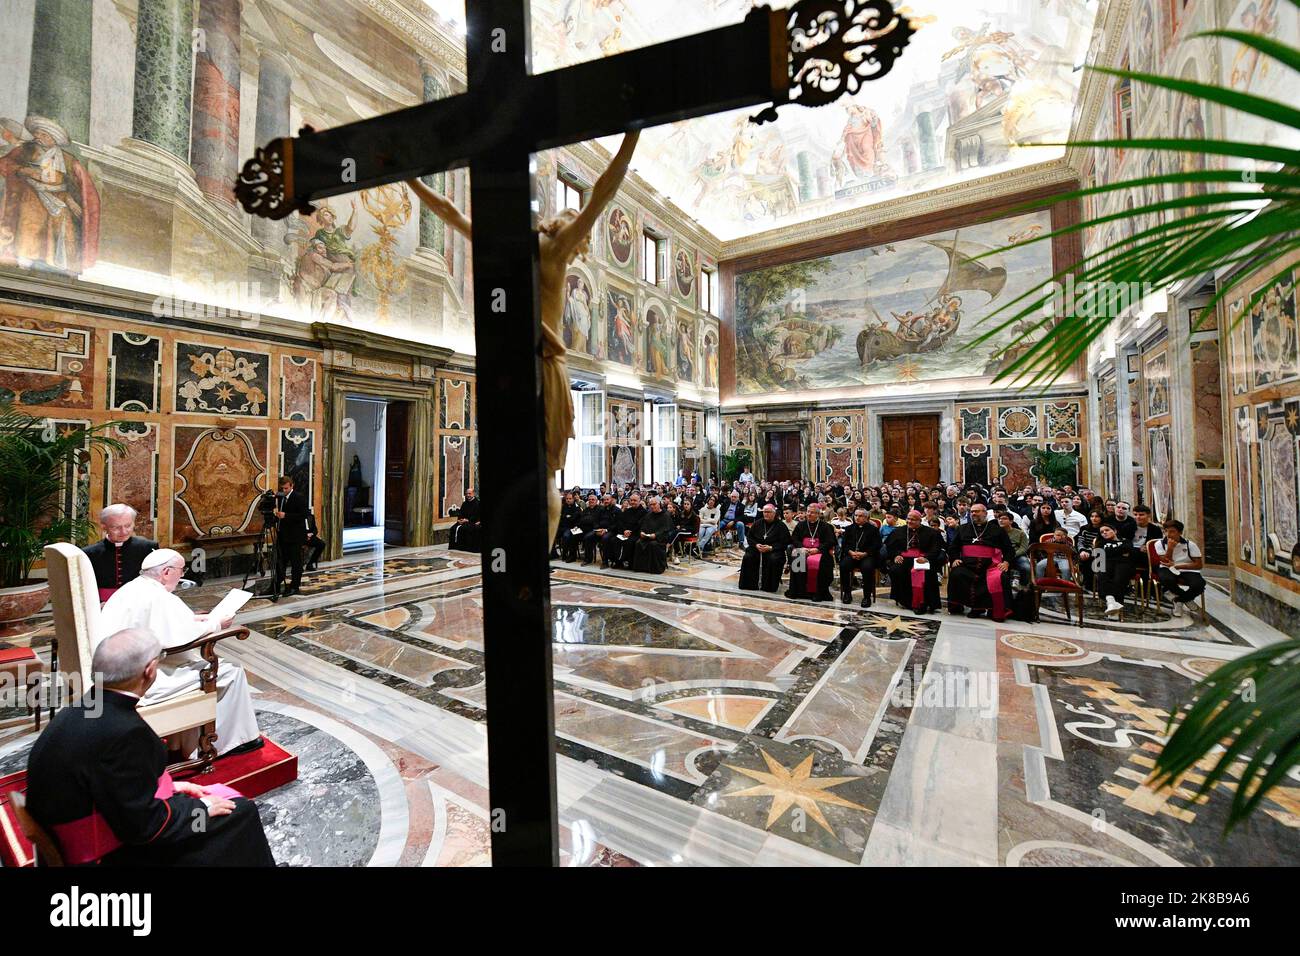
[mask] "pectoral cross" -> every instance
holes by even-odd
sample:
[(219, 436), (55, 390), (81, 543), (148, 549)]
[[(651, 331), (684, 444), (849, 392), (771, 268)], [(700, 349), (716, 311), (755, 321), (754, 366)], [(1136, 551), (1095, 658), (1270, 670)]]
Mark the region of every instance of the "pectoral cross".
[(311, 211), (313, 201), (469, 165), (471, 185), (475, 334), (480, 347), (476, 357), (481, 498), (488, 503), (481, 520), (483, 623), (493, 864), (555, 865), (558, 861), (547, 517), (548, 475), (542, 446), (545, 423), (539, 368), (541, 346), (532, 154), (539, 150), (729, 110), (768, 104), (753, 120), (774, 121), (778, 104), (817, 106), (860, 91), (864, 83), (888, 73), (914, 30), (886, 0), (801, 0), (788, 11), (757, 7), (738, 24), (554, 71), (531, 74), (528, 0), (473, 0), (466, 4), (468, 92), (326, 131), (307, 130), (259, 148), (242, 173), (235, 193), (249, 213), (274, 219)]

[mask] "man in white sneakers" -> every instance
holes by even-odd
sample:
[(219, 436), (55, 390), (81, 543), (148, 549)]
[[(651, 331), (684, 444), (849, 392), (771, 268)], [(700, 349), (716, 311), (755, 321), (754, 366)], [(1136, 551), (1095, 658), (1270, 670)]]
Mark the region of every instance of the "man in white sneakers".
[(1195, 543), (1182, 537), (1184, 526), (1180, 520), (1172, 519), (1164, 524), (1165, 537), (1156, 543), (1155, 550), (1157, 563), (1156, 573), (1160, 586), (1172, 601), (1172, 613), (1174, 617), (1182, 617), (1184, 605), (1191, 603), (1204, 592), (1206, 584), (1202, 574), (1203, 562), (1201, 553)]

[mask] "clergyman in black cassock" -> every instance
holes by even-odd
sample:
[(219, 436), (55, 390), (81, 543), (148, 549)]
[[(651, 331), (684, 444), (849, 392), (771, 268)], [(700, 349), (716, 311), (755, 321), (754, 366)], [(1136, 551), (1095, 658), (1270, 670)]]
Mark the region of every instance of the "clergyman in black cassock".
[(833, 600), (829, 589), (834, 576), (836, 539), (834, 530), (830, 524), (821, 520), (821, 509), (816, 503), (809, 506), (806, 519), (797, 523), (792, 534), (790, 565), (790, 585), (786, 593), (787, 597), (826, 601)]
[(612, 495), (607, 494), (603, 496), (601, 504), (596, 508), (592, 520), (592, 528), (583, 538), (584, 563), (591, 564), (595, 559), (598, 547), (602, 554), (606, 553), (606, 539), (616, 534), (618, 519), (620, 513), (614, 502)]
[(119, 544), (106, 538), (83, 548), (89, 558), (95, 574), (100, 600), (104, 601), (123, 585), (139, 576), (141, 563), (147, 555), (158, 548), (158, 542), (139, 536), (133, 535)]
[(627, 505), (619, 514), (618, 524), (611, 535), (607, 535), (604, 549), (605, 559), (608, 564), (617, 567), (630, 567), (640, 535), (641, 525), (646, 514), (646, 509), (641, 503), (639, 494), (634, 494), (629, 497)]
[(777, 520), (776, 509), (771, 503), (764, 507), (761, 518), (752, 524), (747, 539), (747, 548), (740, 567), (739, 588), (745, 590), (761, 589), (771, 593), (778, 592), (785, 564), (786, 552), (790, 543), (790, 532), (782, 521)]
[(986, 506), (977, 503), (971, 507), (971, 521), (960, 526), (957, 536), (948, 549), (950, 560), (948, 591), (948, 611), (956, 615), (969, 606), (969, 617), (983, 616), (985, 607), (990, 610), (990, 616), (997, 621), (1007, 620), (1012, 611), (1010, 569), (1015, 564), (1015, 548), (1007, 534), (995, 522), (989, 521)]
[(673, 530), (672, 516), (665, 511), (659, 498), (655, 497), (650, 499), (650, 505), (641, 522), (633, 559), (633, 569), (639, 572), (662, 574), (667, 566), (667, 545)]
[(570, 541), (577, 538), (571, 533), (578, 525), (582, 512), (571, 493), (566, 493), (563, 498), (560, 513), (560, 517), (550, 557), (555, 558), (559, 557), (566, 561), (572, 559), (563, 556), (571, 552), (568, 547)]
[(156, 672), (160, 641), (146, 630), (120, 631), (97, 646), (92, 669), (98, 674), (112, 672), (112, 666), (104, 666), (104, 647), (120, 647), (123, 639), (143, 647), (142, 661), (153, 648), (156, 657), (141, 665), (141, 677), (94, 688), (75, 704), (61, 709), (32, 747), (27, 768), (28, 810), (58, 841), (66, 863), (74, 865), (94, 863), (141, 866), (275, 866), (255, 803), (242, 797), (214, 796), (191, 784), (173, 782), (166, 774), (166, 747), (135, 709)]
[[(890, 596), (900, 606), (921, 614), (937, 610), (941, 604), (937, 567), (944, 541), (938, 532), (922, 523), (920, 513), (913, 510), (908, 516), (906, 527), (896, 527), (885, 540), (887, 567), (891, 582)], [(929, 564), (926, 568), (915, 568), (916, 558), (922, 558)]]
[(561, 549), (561, 558), (566, 562), (572, 562), (578, 559), (579, 549), (582, 549), (585, 562), (589, 562), (587, 547), (587, 543), (594, 530), (594, 521), (599, 504), (596, 495), (592, 494), (588, 498), (586, 505), (582, 508), (575, 526), (576, 534), (571, 532), (563, 537)]
[(864, 593), (861, 603), (863, 608), (871, 606), (874, 589), (874, 575), (878, 565), (882, 542), (878, 528), (868, 520), (866, 509), (857, 509), (854, 516), (854, 523), (845, 529), (840, 539), (841, 550), (840, 565), (841, 597), (846, 604), (852, 601), (854, 571), (861, 573)]
[(451, 527), (449, 542), (450, 549), (475, 553), (479, 552), (479, 532), (481, 516), (481, 501), (475, 497), (474, 488), (467, 488), (464, 500), (456, 512), (457, 523)]

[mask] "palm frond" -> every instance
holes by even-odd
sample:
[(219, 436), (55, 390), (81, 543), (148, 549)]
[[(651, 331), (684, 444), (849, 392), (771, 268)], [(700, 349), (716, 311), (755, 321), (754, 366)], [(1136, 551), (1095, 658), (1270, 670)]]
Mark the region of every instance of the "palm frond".
[[(1169, 726), (1176, 728), (1156, 759), (1150, 782), (1155, 787), (1171, 786), (1193, 770), (1204, 774), (1196, 794), (1203, 796), (1230, 777), (1234, 782), (1234, 791), (1224, 830), (1228, 830), (1245, 820), (1300, 760), (1300, 638), (1265, 646), (1224, 664), (1193, 687), (1189, 703), (1171, 716)], [(1206, 767), (1211, 755), (1215, 762)]]

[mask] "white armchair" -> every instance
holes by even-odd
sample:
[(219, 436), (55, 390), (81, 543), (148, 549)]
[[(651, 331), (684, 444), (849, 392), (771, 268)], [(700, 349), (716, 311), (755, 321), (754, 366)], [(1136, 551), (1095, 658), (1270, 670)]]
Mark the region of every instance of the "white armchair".
[[(50, 587), (56, 638), (49, 671), (62, 686), (54, 688), (56, 694), (83, 691), (92, 687), (92, 638), (97, 628), (100, 609), (96, 580), (90, 559), (78, 548), (66, 542), (46, 546), (44, 551)], [(246, 639), (249, 633), (246, 627), (235, 627), (206, 635), (184, 646), (166, 650), (166, 656), (197, 649), (207, 664), (200, 673), (198, 682), (192, 691), (159, 703), (140, 705), (138, 712), (161, 738), (167, 738), (188, 730), (199, 728), (198, 759), (181, 761), (168, 769), (175, 771), (197, 767), (202, 774), (211, 770), (215, 756), (218, 659), (216, 653), (216, 642), (229, 637)]]

